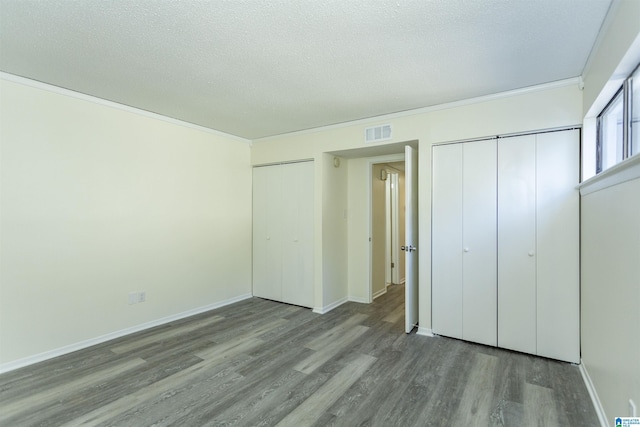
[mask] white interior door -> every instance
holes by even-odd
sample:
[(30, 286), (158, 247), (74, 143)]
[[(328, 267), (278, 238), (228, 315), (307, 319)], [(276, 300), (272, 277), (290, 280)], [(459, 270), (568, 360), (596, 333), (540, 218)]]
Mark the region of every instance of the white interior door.
[(406, 273), (405, 296), (405, 332), (409, 334), (418, 322), (418, 258), (417, 253), (418, 231), (418, 156), (417, 151), (410, 146), (405, 146), (405, 213), (406, 217), (405, 224), (405, 263)]

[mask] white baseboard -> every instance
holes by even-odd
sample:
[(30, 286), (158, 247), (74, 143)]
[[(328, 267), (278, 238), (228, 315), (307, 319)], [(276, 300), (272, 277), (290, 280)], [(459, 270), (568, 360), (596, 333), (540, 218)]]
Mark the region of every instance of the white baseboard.
[(374, 300), (379, 297), (387, 293), (387, 286), (384, 287), (384, 288), (377, 292), (373, 294), (373, 300)]
[(434, 337), (433, 331), (429, 328), (418, 326), (418, 329), (416, 333), (418, 335), (430, 337)]
[(365, 304), (368, 304), (369, 302), (366, 298), (356, 297), (350, 297), (349, 296), (348, 301), (353, 302)]
[(138, 332), (171, 322), (192, 316), (218, 308), (244, 300), (252, 297), (252, 294), (245, 294), (205, 306), (155, 320), (100, 336), (34, 355), (23, 358), (10, 362), (0, 364), (0, 374), (11, 371), (37, 363), (83, 349), (134, 333)]
[(348, 297), (345, 297), (323, 307), (315, 307), (313, 308), (313, 312), (319, 314), (324, 314), (328, 312), (349, 301)]
[(586, 387), (588, 391), (592, 401), (595, 410), (598, 416), (600, 423), (602, 427), (607, 427), (609, 424), (603, 407), (599, 398), (596, 390), (593, 384), (589, 375), (586, 367), (584, 363), (581, 358), (579, 369)]

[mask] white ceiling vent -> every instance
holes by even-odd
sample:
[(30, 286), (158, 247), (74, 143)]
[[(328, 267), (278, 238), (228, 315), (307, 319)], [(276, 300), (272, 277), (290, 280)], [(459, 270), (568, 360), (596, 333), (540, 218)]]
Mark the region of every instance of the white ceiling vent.
[(365, 142), (375, 142), (388, 140), (392, 138), (392, 128), (390, 124), (385, 124), (387, 125), (382, 125), (373, 127), (365, 128)]

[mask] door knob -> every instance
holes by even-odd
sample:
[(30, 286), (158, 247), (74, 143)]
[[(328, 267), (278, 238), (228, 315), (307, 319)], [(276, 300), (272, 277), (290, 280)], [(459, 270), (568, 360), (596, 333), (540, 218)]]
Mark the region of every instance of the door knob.
[(534, 255), (534, 251), (532, 250), (528, 252), (528, 256), (533, 257)]
[(469, 252), (469, 248), (467, 247), (465, 247), (464, 250), (464, 252)]

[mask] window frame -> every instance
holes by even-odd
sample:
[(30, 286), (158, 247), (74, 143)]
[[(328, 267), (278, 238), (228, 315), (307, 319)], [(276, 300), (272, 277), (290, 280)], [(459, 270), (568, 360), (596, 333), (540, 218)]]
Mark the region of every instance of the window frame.
[[(596, 126), (596, 175), (613, 166), (635, 155), (640, 154), (639, 147), (632, 147), (632, 137), (634, 130), (640, 133), (640, 125), (633, 127), (633, 80), (634, 74), (640, 70), (640, 64), (638, 64), (630, 74), (624, 80), (620, 88), (609, 101), (597, 117)], [(617, 103), (620, 96), (622, 96), (622, 159), (610, 165), (605, 169), (603, 164), (604, 158), (603, 151), (606, 145), (603, 134), (604, 130), (603, 121), (607, 114)], [(640, 83), (640, 79), (636, 75), (637, 83)]]
[[(629, 98), (628, 102), (628, 120), (629, 144), (628, 142), (629, 157), (639, 154), (640, 152), (640, 119), (636, 122), (635, 126), (633, 120), (634, 108), (634, 85), (638, 85), (638, 94), (640, 94), (640, 63), (626, 80), (628, 87)], [(639, 146), (635, 147), (633, 143), (634, 135), (637, 132), (636, 142)], [(636, 100), (636, 106), (640, 106), (640, 98)], [(640, 118), (640, 111), (638, 111), (639, 115)], [(634, 76), (635, 74), (639, 75)]]

